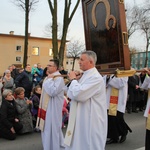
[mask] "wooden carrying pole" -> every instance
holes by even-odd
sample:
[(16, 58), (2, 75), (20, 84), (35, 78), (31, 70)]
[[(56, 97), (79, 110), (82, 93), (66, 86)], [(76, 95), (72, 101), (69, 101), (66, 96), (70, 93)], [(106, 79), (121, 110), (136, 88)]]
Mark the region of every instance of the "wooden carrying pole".
[[(126, 77), (133, 76), (136, 72), (140, 72), (138, 73), (145, 71), (143, 70), (133, 70), (135, 69), (129, 70), (121, 70), (117, 69), (116, 71), (106, 72), (100, 72), (101, 75), (112, 75), (112, 74), (116, 76), (117, 77)], [(67, 79), (68, 75), (56, 75), (52, 78), (59, 77), (64, 77), (65, 78), (66, 77)]]

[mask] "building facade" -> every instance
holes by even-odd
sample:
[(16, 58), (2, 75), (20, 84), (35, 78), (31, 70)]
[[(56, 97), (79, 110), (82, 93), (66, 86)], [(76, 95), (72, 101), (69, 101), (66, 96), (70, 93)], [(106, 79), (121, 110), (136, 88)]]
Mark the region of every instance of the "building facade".
[[(73, 58), (69, 57), (67, 57), (66, 60), (66, 69), (69, 73), (72, 69), (73, 65)], [(74, 70), (81, 71), (79, 65), (78, 61), (79, 63), (79, 59), (78, 57), (75, 61), (74, 68)]]
[[(131, 55), (131, 66), (135, 69), (139, 69), (137, 70), (144, 68), (145, 67), (144, 64), (145, 66), (146, 56), (146, 52), (137, 52), (139, 53), (135, 53)], [(148, 51), (147, 57), (148, 55), (147, 67), (150, 68), (150, 51)]]
[[(23, 62), (24, 50), (24, 36), (20, 35), (15, 35), (13, 31), (9, 31), (11, 32), (8, 34), (0, 34), (0, 74), (1, 76), (5, 70), (11, 65), (14, 64), (19, 67), (22, 66)], [(28, 55), (27, 64), (30, 64), (32, 67), (34, 64), (41, 63), (41, 64), (44, 69), (47, 65), (49, 60), (53, 58), (52, 47), (52, 39), (48, 38), (36, 37), (32, 37), (29, 33), (28, 42)], [(67, 62), (66, 61), (66, 54), (64, 54), (64, 62)], [(60, 46), (60, 41), (58, 41), (58, 46)], [(64, 63), (65, 66), (66, 63)]]

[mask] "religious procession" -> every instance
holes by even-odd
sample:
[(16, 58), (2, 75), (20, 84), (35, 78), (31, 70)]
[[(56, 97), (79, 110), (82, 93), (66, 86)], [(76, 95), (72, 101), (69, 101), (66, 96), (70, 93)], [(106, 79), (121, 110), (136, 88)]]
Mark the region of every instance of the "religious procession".
[[(0, 137), (10, 140), (14, 140), (20, 136), (26, 133), (40, 132), (42, 141), (43, 149), (48, 150), (104, 150), (106, 145), (107, 144), (120, 143), (120, 144), (126, 141), (128, 133), (133, 131), (131, 130), (124, 118), (125, 112), (130, 113), (137, 113), (140, 111), (145, 111), (144, 115), (147, 119), (146, 125), (145, 146), (145, 150), (150, 150), (150, 128), (149, 115), (150, 105), (149, 100), (150, 72), (147, 68), (143, 68), (140, 73), (135, 73), (132, 68), (130, 72), (135, 74), (131, 76), (127, 70), (126, 75), (120, 73), (118, 78), (116, 74), (106, 75), (101, 75), (98, 71), (95, 66), (98, 57), (94, 51), (84, 51), (80, 57), (79, 64), (81, 71), (72, 71), (68, 73), (63, 67), (59, 68), (59, 60), (51, 59), (45, 69), (42, 69), (40, 62), (32, 67), (28, 64), (25, 69), (20, 68), (18, 69), (13, 65), (8, 67), (0, 81), (1, 85), (1, 96), (0, 119)], [(66, 128), (65, 138), (62, 129)]]
[[(14, 31), (10, 31), (10, 39), (7, 45), (13, 43), (12, 37), (18, 38), (15, 43), (12, 48), (7, 47), (3, 48), (10, 52), (7, 58), (12, 54), (14, 57), (11, 62), (16, 62), (4, 70), (0, 78), (0, 140), (11, 141), (16, 141), (24, 136), (30, 137), (31, 134), (35, 134), (40, 135), (40, 139), (43, 150), (105, 150), (110, 145), (116, 145), (120, 148), (123, 144), (127, 142), (129, 135), (135, 132), (126, 119), (124, 114), (128, 114), (130, 118), (135, 114), (142, 114), (144, 127), (143, 133), (145, 137), (140, 140), (144, 142), (144, 150), (150, 150), (150, 71), (146, 61), (144, 66), (139, 69), (133, 68), (134, 62), (131, 63), (131, 57), (128, 44), (128, 38), (134, 31), (127, 31), (126, 22), (126, 16), (128, 12), (124, 5), (124, 0), (82, 0), (82, 11), (85, 36), (85, 48), (78, 57), (79, 70), (66, 71), (63, 65), (64, 57), (66, 52), (67, 34), (69, 25), (79, 4), (80, 0), (77, 0), (72, 13), (68, 15), (69, 10), (71, 5), (71, 1), (65, 1), (63, 34), (58, 38), (57, 5), (57, 1), (52, 2), (48, 0), (50, 10), (52, 17), (52, 23), (50, 27), (52, 30), (52, 39), (30, 36), (28, 29), (29, 16), (25, 16), (25, 36), (14, 35)], [(143, 28), (143, 22), (147, 25), (146, 18), (149, 8), (141, 11), (135, 8), (135, 16), (131, 18), (137, 26), (133, 26), (137, 29)], [(21, 2), (21, 7), (25, 10), (25, 14), (28, 15), (32, 5), (38, 2), (33, 1), (26, 7), (27, 1)], [(150, 27), (146, 26), (143, 31), (146, 33), (147, 43), (146, 51), (148, 52), (149, 41), (148, 32)], [(36, 60), (42, 60), (33, 65), (32, 57)], [(3, 39), (9, 35), (4, 34), (0, 34)], [(24, 45), (20, 42), (19, 38), (24, 40)], [(38, 142), (33, 140), (32, 145)], [(48, 15), (41, 16), (44, 18)], [(42, 65), (44, 61), (45, 66)], [(22, 4), (25, 4), (24, 8)], [(138, 16), (136, 12), (138, 10)], [(133, 142), (131, 139), (129, 142)], [(147, 55), (146, 60), (148, 61)]]

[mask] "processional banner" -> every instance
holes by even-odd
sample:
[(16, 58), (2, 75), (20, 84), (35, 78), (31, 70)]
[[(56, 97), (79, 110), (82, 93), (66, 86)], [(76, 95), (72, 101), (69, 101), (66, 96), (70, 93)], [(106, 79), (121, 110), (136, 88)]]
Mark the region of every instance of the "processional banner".
[(98, 60), (96, 65), (98, 70), (103, 71), (108, 71), (117, 69), (117, 68), (121, 70), (129, 70), (130, 68), (130, 58), (128, 44), (128, 37), (126, 25), (126, 20), (124, 4), (124, 0), (82, 0), (83, 13), (84, 23), (85, 34), (86, 48), (88, 50), (92, 50), (96, 52)]

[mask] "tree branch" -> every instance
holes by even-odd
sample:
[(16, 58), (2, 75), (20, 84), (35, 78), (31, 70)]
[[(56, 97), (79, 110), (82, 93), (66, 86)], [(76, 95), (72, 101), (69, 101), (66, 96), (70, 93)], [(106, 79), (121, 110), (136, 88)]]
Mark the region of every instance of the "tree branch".
[(52, 17), (53, 16), (53, 12), (54, 10), (51, 0), (48, 0), (49, 7), (51, 12)]

